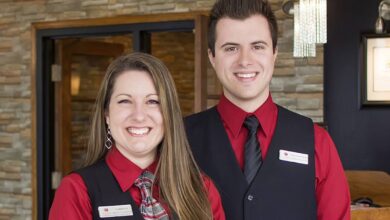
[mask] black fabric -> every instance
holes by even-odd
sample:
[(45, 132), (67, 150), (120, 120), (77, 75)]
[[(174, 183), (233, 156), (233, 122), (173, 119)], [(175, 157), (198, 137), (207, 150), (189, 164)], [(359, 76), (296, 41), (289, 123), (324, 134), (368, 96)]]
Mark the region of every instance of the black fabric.
[(248, 136), (246, 142), (244, 146), (244, 155), (245, 159), (244, 164), (244, 173), (246, 177), (248, 183), (250, 184), (256, 175), (258, 170), (260, 167), (262, 163), (262, 158), (261, 153), (260, 144), (258, 140), (257, 132), (259, 127), (259, 122), (256, 116), (252, 115), (252, 116), (247, 117), (244, 122), (244, 126), (248, 129)]
[[(314, 133), (313, 124), (311, 120), (278, 106), (278, 117), (274, 135), (270, 144), (267, 155), (252, 183), (248, 184), (238, 164), (219, 114), (215, 107), (203, 112), (187, 117), (185, 121), (188, 138), (196, 160), (203, 171), (213, 179), (221, 195), (223, 206), (228, 220), (271, 220), (275, 219), (304, 220), (316, 219), (315, 175), (314, 152)], [(279, 150), (285, 150), (307, 154), (309, 159), (308, 165), (289, 162), (279, 160)]]
[[(138, 207), (132, 198), (130, 192), (122, 192), (119, 184), (116, 180), (106, 163), (105, 160), (102, 160), (88, 167), (75, 171), (77, 173), (82, 177), (87, 188), (93, 212), (93, 219), (108, 219), (123, 220), (127, 219), (144, 220), (140, 212)], [(118, 217), (102, 218), (99, 217), (98, 207), (102, 206), (125, 205), (130, 204), (133, 212), (133, 216)]]

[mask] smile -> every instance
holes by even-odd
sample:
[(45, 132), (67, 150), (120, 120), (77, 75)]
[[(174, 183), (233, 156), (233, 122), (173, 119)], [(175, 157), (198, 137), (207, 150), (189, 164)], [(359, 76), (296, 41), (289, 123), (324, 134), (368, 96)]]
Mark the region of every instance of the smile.
[(143, 128), (139, 128), (131, 127), (126, 130), (132, 135), (136, 136), (140, 136), (148, 134), (150, 132), (151, 128), (145, 127)]
[(238, 72), (234, 73), (236, 77), (244, 79), (248, 79), (253, 78), (259, 73), (257, 72)]

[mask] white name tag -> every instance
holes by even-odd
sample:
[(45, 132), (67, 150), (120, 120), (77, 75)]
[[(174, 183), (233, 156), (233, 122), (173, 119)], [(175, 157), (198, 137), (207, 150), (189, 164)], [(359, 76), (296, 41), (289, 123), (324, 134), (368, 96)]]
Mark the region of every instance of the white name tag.
[(303, 164), (307, 165), (308, 163), (308, 155), (306, 154), (295, 152), (283, 150), (280, 150), (279, 153), (279, 159), (283, 161), (293, 162), (301, 164)]
[(132, 216), (133, 214), (132, 208), (130, 204), (126, 204), (128, 205), (124, 205), (106, 206), (102, 206), (98, 207), (99, 217), (102, 218), (117, 217), (128, 216)]

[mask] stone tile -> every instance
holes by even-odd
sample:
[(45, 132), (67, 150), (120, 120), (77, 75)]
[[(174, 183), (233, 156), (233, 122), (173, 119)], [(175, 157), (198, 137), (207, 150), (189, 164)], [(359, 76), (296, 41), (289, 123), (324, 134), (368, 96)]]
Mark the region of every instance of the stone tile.
[(108, 0), (88, 0), (86, 1), (82, 1), (81, 4), (82, 7), (94, 6), (99, 5), (106, 5), (108, 2)]
[(318, 99), (306, 99), (302, 98), (297, 100), (297, 109), (301, 110), (314, 109), (319, 109), (321, 101)]
[(279, 67), (274, 69), (274, 76), (291, 76), (295, 75), (295, 69), (292, 67)]

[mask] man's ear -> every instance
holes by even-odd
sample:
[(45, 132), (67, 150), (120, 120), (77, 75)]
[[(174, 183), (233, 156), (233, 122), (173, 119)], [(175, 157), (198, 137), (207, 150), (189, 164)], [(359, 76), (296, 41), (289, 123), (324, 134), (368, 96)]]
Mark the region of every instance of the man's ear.
[(214, 69), (215, 67), (215, 57), (212, 52), (211, 49), (208, 49), (208, 57), (210, 62), (213, 67)]
[(274, 62), (276, 62), (276, 60), (278, 52), (278, 47), (276, 46), (274, 53), (273, 57), (274, 55)]

